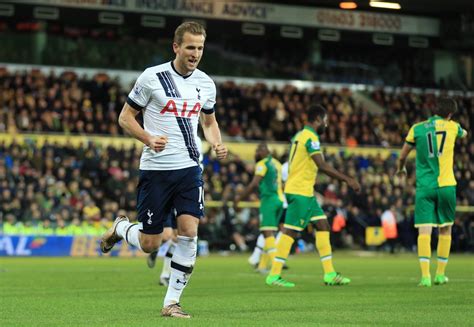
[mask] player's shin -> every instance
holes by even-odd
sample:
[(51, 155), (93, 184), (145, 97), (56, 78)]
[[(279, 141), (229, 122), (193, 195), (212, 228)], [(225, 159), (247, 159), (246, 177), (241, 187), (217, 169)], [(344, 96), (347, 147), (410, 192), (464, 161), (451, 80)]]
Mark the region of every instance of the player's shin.
[(256, 245), (253, 252), (249, 258), (248, 261), (251, 265), (255, 265), (259, 263), (263, 250), (265, 240), (263, 234), (260, 234), (258, 238), (257, 239)]
[(273, 260), (270, 275), (281, 275), (282, 268), (286, 261), (289, 255), (294, 240), (290, 235), (282, 234), (278, 243), (276, 246), (276, 250), (275, 257)]
[(316, 239), (316, 247), (318, 251), (323, 268), (325, 274), (332, 273), (335, 271), (333, 266), (332, 259), (332, 248), (330, 242), (330, 232), (326, 231), (319, 231), (315, 233)]
[(272, 262), (275, 256), (276, 251), (275, 242), (275, 237), (273, 236), (267, 236), (269, 237), (265, 237), (264, 249), (264, 253), (262, 254), (258, 268), (259, 271), (265, 271)]
[(445, 270), (448, 262), (448, 258), (450, 253), (451, 241), (451, 235), (440, 235), (438, 240), (437, 253), (437, 268), (436, 275), (443, 275), (445, 274)]
[(179, 303), (181, 294), (188, 283), (190, 277), (196, 260), (197, 244), (197, 237), (178, 236), (177, 239), (177, 244), (171, 260), (171, 274), (168, 288), (164, 303), (164, 307), (174, 303)]
[(170, 244), (166, 253), (163, 260), (163, 266), (162, 271), (160, 277), (160, 281), (163, 279), (168, 279), (170, 278), (171, 270), (171, 262), (172, 258), (175, 248), (175, 243), (170, 240), (171, 244)]
[(127, 244), (132, 245), (139, 249), (139, 250), (143, 252), (142, 248), (141, 247), (139, 239), (140, 233), (140, 229), (142, 228), (142, 224), (132, 223), (126, 222), (122, 222), (117, 225), (116, 232)]
[(430, 277), (430, 269), (431, 247), (431, 235), (429, 234), (420, 234), (418, 237), (417, 243), (418, 247), (418, 254), (422, 276), (423, 277)]
[(259, 264), (258, 265), (257, 270), (262, 271), (266, 269), (270, 261), (270, 258), (268, 253), (266, 249), (265, 248), (260, 258)]

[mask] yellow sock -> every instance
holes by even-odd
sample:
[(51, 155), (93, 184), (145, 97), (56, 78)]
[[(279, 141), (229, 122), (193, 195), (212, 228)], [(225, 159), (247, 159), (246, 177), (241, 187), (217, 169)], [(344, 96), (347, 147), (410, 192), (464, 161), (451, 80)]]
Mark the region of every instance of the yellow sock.
[(316, 247), (319, 253), (323, 268), (325, 274), (335, 272), (333, 265), (332, 260), (332, 250), (330, 242), (330, 232), (326, 231), (315, 232), (316, 238)]
[(276, 251), (275, 244), (275, 238), (276, 237), (272, 236), (271, 237), (267, 237), (265, 238), (264, 249), (264, 253), (263, 253), (259, 263), (258, 268), (260, 270), (267, 269), (268, 265), (272, 263), (275, 256)]
[(265, 246), (269, 257), (270, 263), (273, 262), (273, 258), (274, 260), (276, 253), (276, 249), (275, 238), (276, 237), (273, 236), (265, 238)]
[(259, 262), (258, 267), (257, 269), (261, 270), (266, 269), (270, 261), (269, 260), (269, 255), (266, 249), (264, 247), (264, 251), (263, 251)]
[(422, 277), (430, 277), (430, 269), (431, 247), (431, 235), (423, 234), (418, 236), (418, 253), (421, 271), (422, 273)]
[(281, 275), (282, 268), (288, 257), (294, 240), (293, 238), (285, 234), (282, 234), (278, 243), (276, 246), (276, 250), (275, 257), (272, 262), (272, 267), (269, 275)]
[(451, 242), (451, 235), (440, 235), (438, 240), (437, 253), (437, 269), (436, 274), (439, 275), (444, 275), (445, 273), (445, 269), (447, 265), (450, 252)]

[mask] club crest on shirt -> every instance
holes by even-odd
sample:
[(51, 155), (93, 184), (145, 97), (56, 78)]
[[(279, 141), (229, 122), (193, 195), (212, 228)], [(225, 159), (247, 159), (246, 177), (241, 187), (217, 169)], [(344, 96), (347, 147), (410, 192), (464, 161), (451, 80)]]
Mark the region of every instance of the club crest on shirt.
[(200, 91), (202, 90), (198, 88), (196, 88), (197, 94), (198, 92), (197, 96), (198, 100), (201, 100)]

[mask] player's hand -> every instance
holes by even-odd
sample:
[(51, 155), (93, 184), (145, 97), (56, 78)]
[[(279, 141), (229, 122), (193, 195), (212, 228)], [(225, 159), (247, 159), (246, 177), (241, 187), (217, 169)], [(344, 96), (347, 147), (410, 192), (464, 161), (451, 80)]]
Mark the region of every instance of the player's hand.
[(403, 167), (403, 168), (396, 171), (394, 176), (395, 178), (399, 178), (399, 181), (402, 185), (403, 184), (407, 175), (407, 171), (405, 167)]
[(239, 203), (241, 199), (242, 198), (238, 195), (236, 195), (234, 199), (233, 205), (235, 210), (238, 208)]
[(212, 147), (216, 154), (218, 160), (222, 160), (226, 158), (227, 156), (228, 151), (225, 145), (221, 143), (216, 143)]
[(398, 178), (403, 178), (407, 176), (407, 170), (405, 166), (404, 168), (400, 169), (395, 172), (395, 176), (400, 177)]
[(151, 136), (149, 139), (147, 146), (148, 146), (153, 150), (157, 152), (160, 152), (164, 150), (168, 142), (168, 138), (165, 136)]
[(357, 180), (351, 177), (347, 180), (347, 182), (348, 186), (352, 188), (356, 193), (359, 193), (361, 191), (361, 187)]

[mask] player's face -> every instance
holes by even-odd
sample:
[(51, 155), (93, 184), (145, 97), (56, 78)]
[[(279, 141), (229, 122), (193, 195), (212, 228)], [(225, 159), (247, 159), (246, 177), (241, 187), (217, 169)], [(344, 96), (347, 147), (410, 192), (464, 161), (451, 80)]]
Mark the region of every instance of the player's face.
[(203, 54), (204, 46), (205, 39), (203, 35), (197, 35), (186, 32), (183, 36), (183, 41), (179, 46), (177, 43), (173, 43), (173, 48), (176, 55), (176, 62), (178, 71), (184, 75), (186, 75), (190, 73), (196, 69), (201, 59)]
[(267, 148), (264, 146), (259, 146), (256, 151), (255, 157), (256, 161), (259, 161), (266, 157), (268, 154), (268, 148)]
[(318, 134), (320, 135), (324, 133), (327, 127), (327, 115), (325, 115), (322, 120), (322, 121), (317, 129)]

